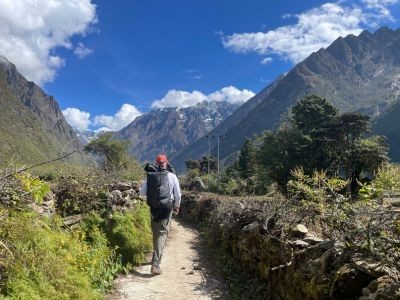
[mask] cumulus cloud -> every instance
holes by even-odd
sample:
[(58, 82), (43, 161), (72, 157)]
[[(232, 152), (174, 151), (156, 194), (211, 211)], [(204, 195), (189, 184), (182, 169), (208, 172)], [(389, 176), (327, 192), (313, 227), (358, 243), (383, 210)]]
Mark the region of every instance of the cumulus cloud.
[(116, 131), (121, 129), (131, 123), (134, 119), (142, 114), (136, 107), (130, 104), (123, 104), (122, 106), (116, 114), (112, 116), (108, 115), (100, 115), (95, 117), (93, 122), (94, 126), (102, 126), (101, 131)]
[(86, 47), (85, 47), (83, 43), (79, 42), (77, 46), (74, 51), (74, 55), (75, 54), (81, 59), (82, 59), (88, 55), (94, 52), (93, 51), (93, 50)]
[(66, 120), (72, 127), (80, 130), (83, 131), (87, 130), (90, 124), (91, 124), (90, 117), (90, 113), (83, 111), (82, 111), (77, 108), (66, 108), (65, 110), (61, 110)]
[(57, 70), (65, 64), (65, 60), (54, 53), (54, 49), (58, 47), (73, 48), (70, 38), (75, 35), (84, 35), (97, 20), (96, 15), (96, 6), (89, 0), (38, 0), (34, 1), (26, 0), (2, 0), (0, 3), (0, 54), (6, 57), (15, 64), (20, 72), (29, 79), (34, 81), (40, 85), (53, 80), (56, 74)]
[(161, 109), (159, 108), (173, 107), (182, 108), (187, 107), (194, 106), (199, 103), (205, 101), (211, 102), (212, 101), (225, 101), (231, 103), (242, 103), (246, 101), (255, 95), (255, 93), (251, 91), (246, 89), (240, 90), (232, 86), (228, 86), (230, 87), (225, 87), (220, 90), (214, 92), (207, 95), (201, 92), (197, 91), (190, 92), (177, 90), (172, 90), (168, 91), (166, 95), (162, 99), (154, 101), (151, 106), (152, 108)]
[(180, 108), (194, 106), (198, 103), (203, 102), (201, 101), (207, 100), (207, 96), (201, 92), (197, 91), (190, 92), (177, 90), (170, 90), (162, 99), (154, 101), (151, 106), (153, 108), (177, 107)]
[(233, 52), (242, 53), (254, 52), (262, 55), (276, 55), (284, 59), (288, 59), (294, 63), (301, 61), (313, 52), (319, 49), (327, 46), (340, 36), (346, 36), (350, 34), (359, 34), (364, 27), (378, 26), (383, 22), (393, 20), (390, 10), (390, 6), (400, 2), (399, 0), (363, 0), (356, 5), (351, 5), (344, 1), (340, 1), (337, 3), (327, 3), (297, 15), (291, 16), (297, 19), (297, 23), (292, 25), (284, 26), (266, 32), (244, 33), (236, 33), (222, 37), (223, 46)]

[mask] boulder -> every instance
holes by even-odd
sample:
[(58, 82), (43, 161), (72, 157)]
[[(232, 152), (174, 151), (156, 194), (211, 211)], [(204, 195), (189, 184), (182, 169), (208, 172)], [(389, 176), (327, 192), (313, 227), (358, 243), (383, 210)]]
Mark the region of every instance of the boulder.
[(305, 241), (301, 240), (294, 240), (296, 241), (291, 241), (290, 244), (295, 247), (298, 248), (305, 248), (310, 245)]
[(300, 224), (295, 224), (297, 225), (293, 226), (291, 230), (295, 235), (304, 236), (308, 233), (308, 230), (304, 225)]
[(324, 241), (323, 239), (316, 236), (312, 234), (308, 233), (307, 233), (305, 237), (302, 239), (306, 242), (312, 245), (315, 245)]

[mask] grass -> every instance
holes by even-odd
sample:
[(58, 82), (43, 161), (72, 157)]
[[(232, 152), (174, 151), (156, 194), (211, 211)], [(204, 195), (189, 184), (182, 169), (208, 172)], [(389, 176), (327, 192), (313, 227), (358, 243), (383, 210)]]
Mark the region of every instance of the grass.
[(149, 211), (145, 203), (138, 203), (134, 210), (122, 213), (116, 213), (110, 218), (103, 218), (97, 213), (90, 213), (78, 228), (73, 229), (64, 228), (61, 218), (56, 216), (49, 218), (39, 216), (32, 212), (19, 212), (4, 208), (0, 209), (0, 265), (0, 298), (5, 297), (14, 299), (101, 299), (105, 290), (110, 287), (116, 274), (126, 268), (142, 262), (146, 252), (151, 250), (152, 240)]

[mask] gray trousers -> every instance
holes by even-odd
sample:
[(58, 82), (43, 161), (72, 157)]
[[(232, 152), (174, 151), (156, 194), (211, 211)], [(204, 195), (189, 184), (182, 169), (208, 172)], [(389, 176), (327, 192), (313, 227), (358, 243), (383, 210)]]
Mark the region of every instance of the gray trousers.
[(172, 211), (168, 218), (157, 221), (151, 221), (153, 236), (153, 247), (154, 253), (153, 251), (152, 265), (158, 267), (160, 266), (163, 251), (165, 246), (165, 244), (171, 225)]

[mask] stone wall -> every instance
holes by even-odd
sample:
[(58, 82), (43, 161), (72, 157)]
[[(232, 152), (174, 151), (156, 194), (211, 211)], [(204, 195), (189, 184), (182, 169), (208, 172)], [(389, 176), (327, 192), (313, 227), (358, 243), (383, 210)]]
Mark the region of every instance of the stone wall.
[[(332, 239), (327, 239), (309, 228), (315, 228), (309, 220), (288, 216), (291, 212), (285, 206), (271, 198), (232, 198), (209, 194), (185, 193), (183, 197), (181, 209), (181, 216), (191, 222), (204, 225), (213, 246), (231, 257), (243, 271), (265, 282), (267, 293), (262, 297), (275, 299), (400, 299), (400, 285), (398, 279), (399, 270), (388, 268), (378, 261), (363, 256), (359, 253), (355, 253), (346, 247), (343, 242)], [(254, 298), (261, 298), (255, 294)]]

